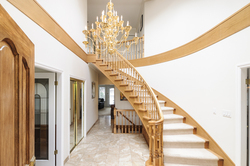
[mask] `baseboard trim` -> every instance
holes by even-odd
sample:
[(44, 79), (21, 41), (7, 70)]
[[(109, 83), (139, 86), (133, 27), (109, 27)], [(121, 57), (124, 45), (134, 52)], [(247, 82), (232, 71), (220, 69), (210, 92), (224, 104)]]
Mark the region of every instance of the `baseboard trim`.
[(88, 131), (87, 134), (88, 135), (91, 130), (98, 121), (99, 119), (99, 117), (96, 121)]
[(64, 161), (64, 165), (68, 162), (69, 158), (69, 156), (67, 156), (67, 157)]

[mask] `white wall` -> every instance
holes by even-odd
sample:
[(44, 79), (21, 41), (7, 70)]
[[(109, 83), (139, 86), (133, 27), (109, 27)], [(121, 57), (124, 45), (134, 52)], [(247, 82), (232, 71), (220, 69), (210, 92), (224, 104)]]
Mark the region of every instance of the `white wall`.
[[(1, 4), (10, 15), (17, 23), (34, 44), (35, 46), (35, 63), (41, 67), (42, 66), (62, 73), (61, 76), (62, 91), (60, 92), (62, 97), (61, 104), (61, 110), (58, 110), (58, 117), (62, 117), (57, 121), (63, 123), (58, 125), (58, 130), (62, 132), (58, 135), (59, 140), (58, 144), (60, 160), (58, 161), (58, 165), (62, 165), (65, 158), (69, 155), (70, 149), (69, 129), (70, 117), (70, 77), (79, 79), (85, 81), (85, 117), (87, 117), (85, 127), (85, 132), (89, 130), (98, 118), (98, 96), (92, 99), (91, 90), (91, 84), (94, 80), (98, 86), (98, 74), (79, 58), (45, 31), (21, 12), (5, 0), (0, 0)], [(54, 0), (52, 1), (38, 1), (47, 11), (69, 34), (81, 47), (85, 47), (79, 44), (83, 41), (82, 29), (87, 23), (87, 0), (74, 0), (76, 1), (64, 0), (62, 1)]]
[(118, 88), (115, 87), (115, 107), (118, 109), (133, 109), (133, 108), (129, 102), (127, 101), (121, 101), (120, 98), (120, 90), (119, 92)]
[(145, 45), (145, 57), (150, 56), (170, 50), (180, 46), (187, 43), (211, 29), (218, 24), (249, 3), (249, 0), (194, 0), (155, 0), (151, 1), (145, 2), (144, 11), (144, 23)]
[[(250, 35), (250, 27), (233, 35), (203, 50), (183, 58), (155, 65), (137, 68), (149, 84), (151, 86), (171, 99), (191, 115), (215, 140), (234, 162), (236, 154), (235, 151), (235, 137), (236, 133), (235, 124), (235, 116), (237, 104), (236, 98), (237, 88), (237, 65), (250, 61), (250, 49), (249, 45)], [(233, 0), (227, 1), (206, 0), (202, 1), (196, 0), (182, 1), (164, 0), (150, 1), (145, 3), (145, 51), (147, 56), (167, 51), (186, 43), (204, 33), (219, 23), (244, 6), (249, 2), (245, 0), (237, 1)], [(231, 114), (231, 118), (223, 117), (223, 111), (229, 111)]]

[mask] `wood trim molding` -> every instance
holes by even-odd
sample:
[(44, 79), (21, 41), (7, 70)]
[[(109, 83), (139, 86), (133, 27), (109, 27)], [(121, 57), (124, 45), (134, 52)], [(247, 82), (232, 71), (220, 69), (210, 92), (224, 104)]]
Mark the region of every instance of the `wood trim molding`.
[(229, 158), (229, 157), (214, 140), (205, 130), (205, 129), (196, 122), (189, 114), (176, 104), (168, 98), (156, 90), (152, 88), (155, 94), (156, 95), (157, 95), (159, 100), (163, 100), (166, 101), (166, 106), (175, 108), (175, 114), (181, 115), (187, 118), (185, 123), (186, 123), (192, 126), (195, 126), (196, 128), (196, 132), (197, 136), (209, 141), (209, 149), (216, 153), (217, 155), (222, 157), (224, 160), (224, 165), (227, 166), (235, 166), (234, 162)]
[(250, 3), (244, 7), (234, 14), (201, 36), (186, 44), (172, 50), (163, 53), (148, 57), (134, 60), (130, 60), (131, 64), (135, 66), (136, 67), (147, 66), (165, 62), (184, 57), (199, 51), (224, 39), (250, 26)]
[(99, 119), (99, 117), (96, 121), (88, 131), (86, 135), (88, 135), (91, 130), (95, 125), (98, 121)]
[(87, 54), (87, 62), (89, 63), (92, 62), (90, 63), (95, 63), (96, 61), (96, 54)]
[(87, 55), (83, 49), (67, 34), (64, 30), (39, 4), (34, 0), (6, 0), (9, 2), (13, 5), (28, 17), (41, 27), (56, 39), (80, 58), (84, 61), (87, 62)]
[(64, 161), (64, 165), (69, 161), (70, 157), (71, 156), (67, 156)]

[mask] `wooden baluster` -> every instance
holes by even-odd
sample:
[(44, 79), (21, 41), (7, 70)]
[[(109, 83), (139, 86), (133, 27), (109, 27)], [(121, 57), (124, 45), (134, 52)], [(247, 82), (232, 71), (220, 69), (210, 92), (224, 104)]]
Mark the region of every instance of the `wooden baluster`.
[[(134, 112), (132, 112), (132, 123), (134, 120), (134, 116), (135, 118)], [(133, 128), (133, 133), (135, 133), (135, 126), (133, 125), (132, 124)]]
[[(134, 58), (134, 48), (132, 44), (131, 46), (131, 60), (135, 59)], [(132, 41), (131, 40), (131, 42), (132, 42)]]
[[(130, 132), (128, 133), (132, 133), (132, 128), (131, 127), (133, 125), (129, 125), (131, 126), (129, 127), (130, 128)], [(129, 114), (130, 114), (129, 118), (130, 116), (130, 119), (132, 119), (131, 112), (130, 110)]]
[[(150, 152), (149, 156), (150, 160), (149, 158), (149, 165), (152, 165), (153, 163), (153, 147), (152, 149), (153, 142), (153, 140), (152, 133), (153, 135), (152, 130), (152, 125), (150, 125), (149, 128), (149, 154)], [(146, 128), (145, 129), (146, 131)]]
[(156, 165), (158, 164), (156, 160), (156, 153), (155, 155), (157, 144), (156, 131), (156, 125), (154, 125), (153, 128), (153, 134), (152, 134), (154, 138), (153, 143), (153, 164)]
[(129, 53), (130, 51), (130, 61), (132, 58), (132, 50), (133, 46), (131, 45), (130, 49)]
[[(124, 118), (121, 114), (122, 120), (122, 133), (124, 133), (124, 121), (123, 123)], [(120, 112), (123, 113), (123, 111)]]
[(143, 132), (141, 130), (141, 128), (142, 124), (140, 118), (139, 121), (139, 133)]
[(116, 115), (117, 117), (116, 112), (116, 108), (114, 108), (114, 126), (112, 127), (114, 127), (113, 131), (114, 129), (114, 134), (116, 134)]
[(118, 133), (120, 133), (121, 124), (120, 121), (120, 115), (118, 110), (117, 112), (117, 114), (118, 118), (117, 116), (118, 120), (118, 126), (119, 124), (118, 129)]
[[(135, 128), (136, 128), (136, 133), (138, 133), (138, 128), (137, 129), (136, 118), (137, 118), (136, 113), (135, 113), (135, 123), (134, 124), (135, 124)], [(135, 111), (134, 111), (135, 112)]]
[[(124, 118), (125, 122), (125, 133), (127, 133), (127, 120), (125, 119)], [(124, 111), (125, 118), (126, 117), (128, 117), (126, 115), (127, 111)]]
[(118, 62), (117, 57), (117, 53), (116, 51), (115, 58), (115, 70), (117, 71), (118, 70), (117, 65)]
[[(103, 51), (100, 52), (100, 58), (103, 59)], [(103, 49), (103, 43), (100, 43), (101, 51)]]

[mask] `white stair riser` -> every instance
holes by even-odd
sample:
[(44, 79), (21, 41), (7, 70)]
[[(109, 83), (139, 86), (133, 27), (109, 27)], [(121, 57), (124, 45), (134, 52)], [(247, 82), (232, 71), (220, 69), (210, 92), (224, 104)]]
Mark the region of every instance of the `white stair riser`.
[(204, 146), (204, 143), (200, 142), (164, 142), (163, 147), (166, 148), (204, 148), (205, 144)]
[(183, 119), (164, 119), (164, 124), (178, 123), (183, 123)]
[(207, 166), (218, 166), (218, 161), (214, 160), (200, 159), (196, 159), (182, 158), (178, 157), (166, 156), (165, 154), (164, 159), (164, 161), (167, 165), (167, 163), (182, 164), (192, 165)]
[(159, 102), (160, 107), (164, 107), (165, 105), (165, 103), (161, 102)]
[(173, 110), (162, 110), (163, 114), (164, 115), (169, 114), (173, 114)]
[(174, 135), (189, 134), (193, 134), (193, 129), (180, 129), (176, 130), (164, 130), (163, 133), (165, 135)]

